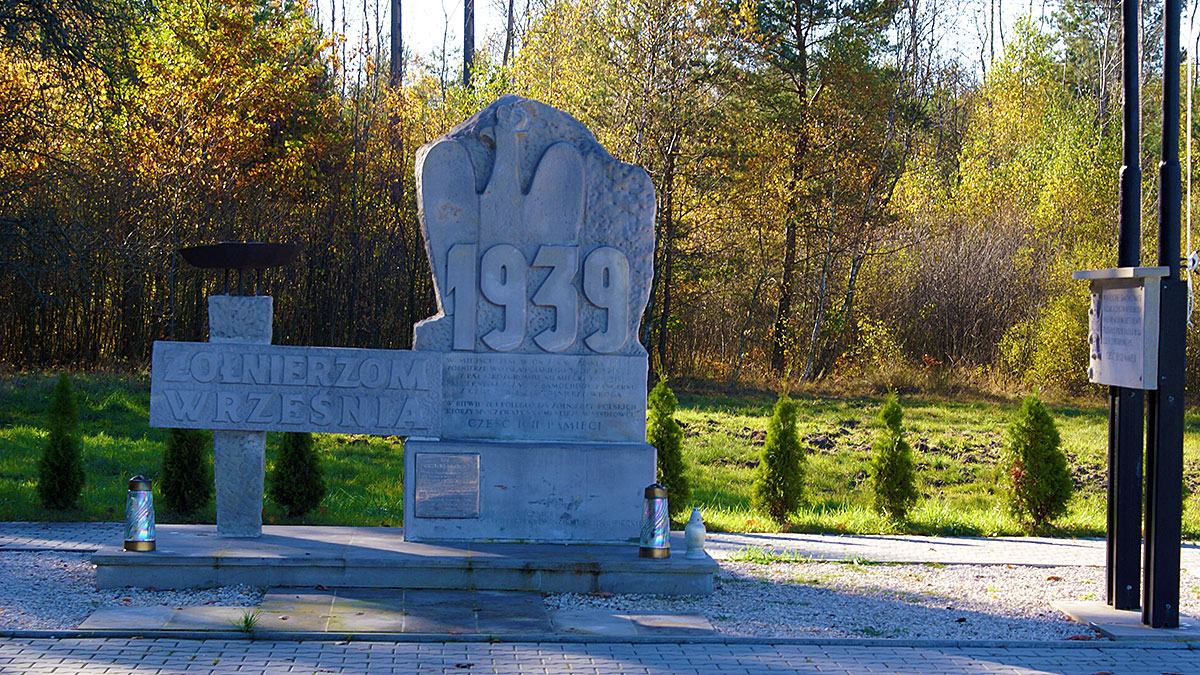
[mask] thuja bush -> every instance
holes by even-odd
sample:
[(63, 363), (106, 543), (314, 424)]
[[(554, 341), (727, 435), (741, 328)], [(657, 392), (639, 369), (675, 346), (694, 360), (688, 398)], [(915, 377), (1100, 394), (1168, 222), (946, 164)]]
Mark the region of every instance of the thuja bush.
[(753, 492), (753, 501), (755, 509), (782, 523), (800, 504), (804, 478), (804, 457), (796, 426), (797, 409), (795, 403), (785, 394), (781, 394), (771, 415)]
[(674, 416), (678, 400), (663, 380), (650, 391), (648, 403), (647, 441), (657, 449), (657, 480), (668, 492), (669, 516), (675, 520), (685, 514), (692, 490), (685, 475), (686, 469), (682, 453), (683, 433)]
[(1009, 503), (1011, 511), (1032, 531), (1039, 530), (1066, 513), (1073, 486), (1065, 455), (1060, 448), (1060, 435), (1052, 418), (1043, 403), (1035, 396), (1029, 396), (1024, 401), (1017, 417), (1008, 429), (1004, 460), (1004, 467), (1010, 484)]
[(211, 500), (214, 491), (212, 461), (209, 452), (209, 434), (199, 430), (189, 429), (169, 429), (160, 482), (160, 490), (164, 505), (167, 509), (182, 515), (190, 516), (205, 508)]
[(290, 517), (300, 516), (314, 509), (325, 495), (326, 488), (321, 467), (314, 446), (312, 433), (285, 433), (279, 450), (270, 481), (270, 494), (273, 500), (283, 508), (286, 515)]
[(873, 497), (873, 506), (876, 511), (895, 520), (903, 520), (918, 497), (911, 447), (903, 438), (903, 412), (895, 393), (887, 397), (879, 416), (883, 426), (874, 443), (869, 479)]
[(85, 481), (80, 445), (77, 434), (78, 414), (70, 378), (62, 373), (53, 391), (48, 413), (49, 436), (38, 465), (37, 493), (42, 504), (48, 508), (62, 510), (74, 507), (80, 497)]

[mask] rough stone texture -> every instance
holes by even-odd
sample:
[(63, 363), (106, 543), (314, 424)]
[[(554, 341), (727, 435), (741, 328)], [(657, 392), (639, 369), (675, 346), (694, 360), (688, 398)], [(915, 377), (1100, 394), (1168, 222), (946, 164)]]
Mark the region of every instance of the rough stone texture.
[(244, 344), (155, 341), (153, 350), (150, 416), (151, 426), (239, 431), (307, 431), (321, 433), (361, 433), (377, 435), (439, 436), (442, 411), (442, 384), (441, 355), (400, 350), (384, 350)]
[(221, 295), (208, 297), (209, 321), (209, 341), (217, 343), (241, 343), (264, 344), (270, 343), (272, 338), (273, 300), (272, 296), (235, 296)]
[[(415, 326), (414, 349), (444, 355), (442, 443), (410, 443), (407, 452), (405, 528), (410, 539), (594, 542), (624, 541), (636, 536), (640, 524), (641, 490), (655, 479), (654, 449), (645, 443), (646, 353), (637, 336), (653, 277), (655, 196), (646, 171), (613, 159), (586, 128), (568, 114), (532, 100), (508, 94), (420, 150), (416, 162), (418, 207), (435, 284), (438, 313)], [(449, 517), (425, 518), (431, 509), (414, 509), (413, 452), (479, 455), (478, 512), (460, 508)], [(462, 485), (445, 484), (452, 494), (440, 503), (463, 505)]]
[[(653, 253), (654, 189), (644, 169), (612, 159), (585, 127), (569, 115), (538, 102), (507, 94), (418, 152), (416, 169), (418, 205), (436, 285), (439, 313), (416, 326), (415, 349), (447, 352), (453, 346), (455, 299), (448, 267), (450, 249), (459, 244), (476, 245), (475, 260), (499, 244), (517, 247), (527, 263), (535, 263), (540, 249), (548, 245), (578, 247), (578, 266), (600, 247), (616, 248), (628, 261), (629, 296), (625, 330), (628, 339), (607, 354), (646, 355), (636, 337), (651, 285)], [(561, 321), (555, 308), (537, 303), (532, 297), (542, 288), (554, 267), (536, 266), (527, 270), (525, 339), (509, 350), (518, 353), (546, 353), (533, 337)], [(572, 354), (594, 354), (585, 337), (607, 329), (608, 312), (587, 300), (580, 268), (575, 268), (568, 284), (578, 293), (578, 339), (557, 352)], [(491, 351), (481, 338), (493, 329), (504, 328), (505, 312), (501, 306), (472, 291), (477, 328), (470, 351)]]
[(213, 431), (214, 457), (214, 472), (217, 530), (218, 536), (233, 537), (259, 537), (262, 531), (262, 513), (265, 471), (265, 432), (245, 432)]
[[(654, 448), (646, 444), (591, 444), (435, 442), (409, 440), (405, 450), (405, 537), (411, 541), (463, 541), (482, 540), (536, 542), (636, 542), (641, 528), (641, 497), (647, 475), (652, 480), (655, 470)], [(474, 517), (423, 517), (418, 499), (428, 498), (437, 485), (422, 484), (420, 457), (434, 455), (479, 456), (478, 515)], [(448, 491), (460, 489), (458, 484), (446, 486)]]
[[(258, 537), (262, 531), (262, 510), (265, 473), (265, 432), (217, 431), (213, 433), (214, 449), (214, 471), (217, 532), (219, 536), (236, 537)], [(270, 343), (273, 301), (270, 296), (209, 296), (209, 325), (210, 341), (225, 343)]]

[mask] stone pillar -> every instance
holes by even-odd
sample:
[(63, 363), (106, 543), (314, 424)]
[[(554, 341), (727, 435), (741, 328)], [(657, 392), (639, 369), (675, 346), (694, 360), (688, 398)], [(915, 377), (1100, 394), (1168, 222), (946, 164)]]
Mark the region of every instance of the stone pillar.
[[(265, 432), (213, 431), (217, 536), (238, 537), (261, 537), (265, 468)], [(209, 296), (209, 341), (215, 343), (270, 344), (272, 335), (273, 302), (270, 296), (222, 296)]]

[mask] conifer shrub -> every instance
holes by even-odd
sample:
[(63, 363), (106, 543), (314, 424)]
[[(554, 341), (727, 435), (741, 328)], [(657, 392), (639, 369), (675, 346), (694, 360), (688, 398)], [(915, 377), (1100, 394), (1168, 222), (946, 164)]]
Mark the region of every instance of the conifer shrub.
[(650, 391), (648, 403), (647, 441), (657, 449), (657, 482), (667, 489), (669, 514), (672, 519), (678, 519), (686, 512), (691, 492), (685, 473), (686, 469), (682, 452), (683, 432), (674, 418), (678, 400), (663, 380)]
[(49, 436), (38, 465), (37, 493), (41, 502), (45, 507), (58, 510), (73, 508), (77, 504), (85, 482), (79, 439), (77, 435), (78, 413), (70, 379), (65, 373), (60, 375), (52, 394), (48, 415)]
[(753, 502), (755, 509), (781, 523), (800, 505), (804, 478), (804, 456), (796, 428), (797, 406), (784, 392), (778, 399), (768, 423), (768, 428), (753, 492)]
[(1073, 486), (1065, 455), (1060, 448), (1060, 435), (1052, 418), (1043, 403), (1035, 396), (1031, 395), (1024, 400), (1020, 411), (1008, 430), (1004, 459), (1004, 467), (1010, 485), (1009, 504), (1012, 514), (1024, 522), (1030, 531), (1038, 531), (1066, 513)]
[(214, 490), (212, 461), (209, 452), (209, 434), (196, 429), (169, 429), (160, 482), (160, 490), (164, 505), (168, 510), (187, 516), (193, 515), (206, 507), (212, 499)]
[(874, 444), (872, 461), (870, 466), (869, 483), (872, 490), (874, 510), (895, 520), (904, 520), (918, 497), (914, 464), (911, 447), (903, 438), (903, 412), (895, 393), (887, 397), (879, 416), (883, 426)]
[(326, 489), (319, 459), (314, 449), (313, 437), (311, 433), (289, 433), (284, 434), (270, 480), (270, 494), (273, 500), (283, 508), (286, 515), (290, 517), (301, 516), (315, 508), (325, 495)]

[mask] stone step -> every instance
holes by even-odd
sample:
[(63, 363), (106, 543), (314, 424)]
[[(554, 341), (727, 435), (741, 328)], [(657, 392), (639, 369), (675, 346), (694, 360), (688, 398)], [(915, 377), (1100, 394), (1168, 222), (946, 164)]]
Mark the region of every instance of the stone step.
[(106, 631), (242, 631), (268, 638), (271, 634), (398, 634), (528, 636), (579, 635), (618, 637), (653, 636), (703, 636), (716, 634), (710, 622), (704, 616), (681, 614), (631, 614), (612, 609), (594, 608), (547, 609), (541, 594), (535, 592), (345, 588), (269, 588), (259, 607), (180, 606), (118, 607), (98, 609), (78, 627), (83, 630)]
[(639, 559), (636, 542), (625, 545), (406, 542), (401, 528), (316, 526), (265, 526), (261, 538), (218, 538), (214, 525), (162, 525), (158, 527), (156, 552), (125, 552), (117, 541), (93, 554), (98, 588), (199, 588), (238, 584), (265, 587), (291, 586), (369, 588), (508, 590), (546, 592), (575, 592), (650, 593), (668, 595), (711, 594), (717, 565), (711, 558), (685, 559), (682, 533), (672, 533), (673, 556), (665, 559)]

